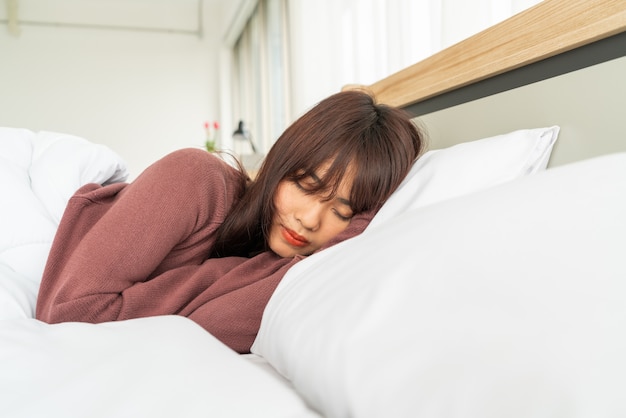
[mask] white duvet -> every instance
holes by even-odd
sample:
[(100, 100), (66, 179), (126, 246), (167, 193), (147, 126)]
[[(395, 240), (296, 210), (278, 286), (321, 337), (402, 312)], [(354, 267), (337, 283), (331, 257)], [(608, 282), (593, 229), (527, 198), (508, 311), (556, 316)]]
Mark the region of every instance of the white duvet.
[(127, 174), (125, 165), (121, 158), (105, 146), (94, 144), (75, 136), (49, 132), (36, 133), (25, 129), (0, 128), (0, 191), (3, 201), (0, 210), (0, 272), (2, 279), (0, 283), (0, 319), (34, 317), (34, 305), (40, 279), (54, 235), (68, 199), (81, 185), (92, 182), (101, 184), (126, 180)]
[(0, 418), (101, 417), (307, 417), (316, 416), (284, 381), (229, 349), (193, 322), (183, 317), (165, 316), (94, 325), (78, 323), (51, 325), (33, 319), (39, 282), (54, 235), (68, 199), (82, 184), (93, 182), (102, 184), (123, 181), (128, 174), (121, 158), (108, 148), (71, 135), (47, 132), (37, 133), (22, 129), (0, 128), (0, 192), (2, 199), (0, 210)]

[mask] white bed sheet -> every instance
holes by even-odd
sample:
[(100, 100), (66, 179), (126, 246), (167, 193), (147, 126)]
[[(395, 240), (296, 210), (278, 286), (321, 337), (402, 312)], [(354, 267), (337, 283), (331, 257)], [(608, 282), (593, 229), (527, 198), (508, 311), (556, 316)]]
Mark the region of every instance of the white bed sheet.
[(0, 322), (0, 414), (3, 418), (64, 417), (208, 417), (319, 417), (284, 380), (264, 367), (259, 367), (225, 346), (192, 321), (180, 316), (163, 316), (100, 324), (68, 323), (51, 325), (32, 319), (6, 320)]

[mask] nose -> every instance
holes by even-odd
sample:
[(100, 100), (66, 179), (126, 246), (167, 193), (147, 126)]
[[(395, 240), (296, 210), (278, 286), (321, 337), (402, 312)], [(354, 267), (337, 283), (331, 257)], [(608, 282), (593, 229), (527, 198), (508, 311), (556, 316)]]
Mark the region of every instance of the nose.
[(317, 231), (321, 225), (323, 207), (322, 209), (322, 202), (315, 199), (311, 199), (311, 201), (301, 207), (299, 211), (296, 214), (296, 218), (299, 223), (306, 229), (313, 232)]

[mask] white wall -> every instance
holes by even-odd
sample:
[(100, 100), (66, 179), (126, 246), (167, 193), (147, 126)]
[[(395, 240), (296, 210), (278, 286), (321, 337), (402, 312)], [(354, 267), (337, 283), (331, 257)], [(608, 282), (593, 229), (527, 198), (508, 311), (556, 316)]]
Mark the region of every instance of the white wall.
[[(202, 147), (205, 136), (203, 126), (205, 120), (219, 120), (219, 42), (223, 29), (220, 22), (220, 1), (204, 1), (204, 36), (124, 30), (40, 26), (21, 24), (19, 35), (11, 34), (6, 25), (0, 25), (0, 125), (72, 133), (111, 147), (127, 161), (133, 177), (155, 160), (175, 149), (188, 146)], [(197, 27), (197, 0), (134, 0), (130, 2), (118, 0), (19, 0), (19, 19), (35, 21), (59, 21), (82, 24), (111, 24), (141, 27), (163, 27), (194, 31)], [(0, 0), (0, 19), (7, 19), (5, 5)]]

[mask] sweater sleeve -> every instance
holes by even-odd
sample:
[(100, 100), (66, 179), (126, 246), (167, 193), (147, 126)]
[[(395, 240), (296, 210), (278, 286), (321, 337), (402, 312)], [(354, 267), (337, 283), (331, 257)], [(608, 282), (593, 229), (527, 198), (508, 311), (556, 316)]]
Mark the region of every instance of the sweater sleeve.
[[(140, 284), (146, 284), (164, 272), (201, 264), (212, 246), (214, 234), (237, 195), (240, 187), (237, 172), (220, 160), (201, 150), (188, 149), (175, 152), (158, 161), (141, 174), (135, 182), (122, 188), (118, 185), (99, 187), (92, 185), (78, 192), (70, 201), (59, 227), (44, 273), (38, 299), (37, 317), (48, 322), (78, 321), (97, 322), (117, 320), (125, 302), (125, 291)], [(188, 286), (171, 286), (169, 290), (181, 294), (189, 291)], [(137, 298), (134, 303), (142, 303)]]

